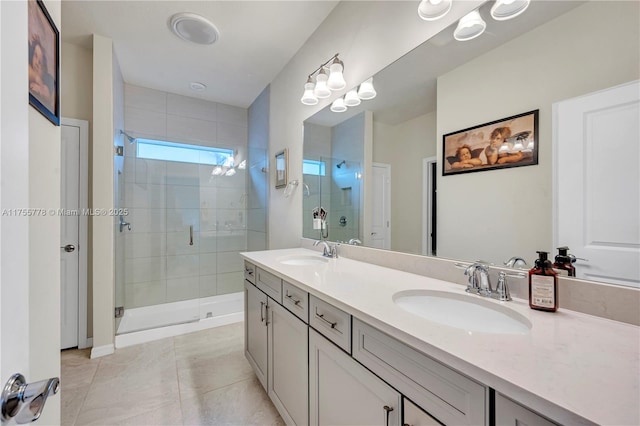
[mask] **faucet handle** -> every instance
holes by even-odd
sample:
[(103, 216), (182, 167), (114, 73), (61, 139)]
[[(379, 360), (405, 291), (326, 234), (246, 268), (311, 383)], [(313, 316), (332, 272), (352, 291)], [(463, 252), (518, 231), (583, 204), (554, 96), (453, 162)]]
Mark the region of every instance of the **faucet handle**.
[(501, 301), (508, 301), (512, 300), (510, 295), (506, 279), (506, 275), (507, 275), (504, 271), (500, 271), (498, 281), (495, 292), (492, 296), (497, 299)]

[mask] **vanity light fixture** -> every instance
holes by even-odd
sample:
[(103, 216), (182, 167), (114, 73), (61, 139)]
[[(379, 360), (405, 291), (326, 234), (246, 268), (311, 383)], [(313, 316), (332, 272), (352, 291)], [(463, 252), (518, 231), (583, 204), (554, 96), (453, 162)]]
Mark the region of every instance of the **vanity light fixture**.
[[(330, 97), (332, 90), (342, 90), (346, 85), (343, 74), (344, 66), (343, 62), (338, 58), (339, 53), (335, 55), (321, 65), (309, 75), (304, 87), (305, 89), (301, 101), (304, 105), (316, 105), (319, 99)], [(327, 69), (329, 73), (327, 76)]]
[(467, 41), (475, 38), (481, 35), (486, 30), (486, 22), (482, 18), (478, 10), (474, 10), (461, 18), (454, 32), (454, 38), (459, 41)]
[(369, 100), (375, 98), (377, 94), (373, 85), (373, 77), (370, 78), (361, 83), (358, 92), (358, 97), (362, 100)]
[(312, 79), (310, 75), (304, 87), (305, 89), (302, 97), (301, 102), (306, 105), (315, 105), (319, 102), (317, 97), (315, 96), (314, 91), (315, 85)]
[(328, 77), (325, 71), (324, 67), (321, 67), (316, 78), (316, 82), (314, 90), (314, 95), (318, 98), (325, 98), (329, 97), (332, 93), (327, 84)]
[(331, 112), (343, 112), (347, 111), (347, 105), (346, 107), (343, 97), (338, 97), (340, 98), (335, 99), (332, 104), (330, 108)]
[(418, 14), (421, 19), (428, 21), (433, 21), (439, 19), (443, 17), (451, 10), (452, 4), (452, 0), (422, 0), (418, 7)]
[(344, 104), (349, 107), (352, 107), (357, 106), (361, 103), (361, 99), (359, 97), (356, 89), (351, 89), (353, 90), (348, 91), (345, 96), (344, 99)]
[(215, 25), (202, 16), (192, 13), (176, 13), (169, 20), (169, 28), (175, 35), (182, 39), (193, 43), (206, 45), (215, 43), (219, 38), (219, 32)]
[(505, 20), (511, 19), (516, 17), (523, 13), (528, 7), (530, 3), (530, 0), (497, 0), (492, 7), (490, 12), (493, 19), (500, 21)]

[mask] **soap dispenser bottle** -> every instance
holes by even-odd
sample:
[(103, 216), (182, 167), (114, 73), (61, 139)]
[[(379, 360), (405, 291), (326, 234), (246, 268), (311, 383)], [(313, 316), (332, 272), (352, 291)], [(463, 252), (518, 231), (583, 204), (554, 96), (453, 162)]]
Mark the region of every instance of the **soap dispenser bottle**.
[(557, 311), (557, 273), (553, 270), (551, 262), (548, 259), (548, 252), (541, 251), (537, 251), (539, 258), (535, 261), (535, 265), (529, 272), (529, 305), (531, 309), (553, 312)]
[(575, 268), (572, 264), (572, 260), (568, 253), (569, 247), (558, 247), (558, 255), (555, 256), (555, 261), (553, 264), (553, 268), (558, 276), (564, 276), (575, 277)]

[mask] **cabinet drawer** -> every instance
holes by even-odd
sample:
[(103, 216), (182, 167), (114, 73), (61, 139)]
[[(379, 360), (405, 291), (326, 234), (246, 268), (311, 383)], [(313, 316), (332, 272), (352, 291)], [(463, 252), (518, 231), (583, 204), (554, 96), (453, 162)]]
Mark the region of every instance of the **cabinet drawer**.
[(477, 425), (488, 424), (488, 413), (489, 393), (487, 388), (368, 325), (354, 318), (353, 323), (353, 357), (390, 384), (444, 424)]
[(282, 304), (290, 311), (299, 318), (306, 323), (308, 323), (308, 292), (302, 290), (283, 280), (282, 285), (283, 296), (282, 299)]
[(495, 425), (500, 426), (517, 425), (522, 424), (526, 425), (547, 426), (555, 426), (555, 424), (534, 412), (508, 399), (496, 392), (495, 397)]
[(253, 284), (255, 284), (255, 274), (256, 266), (246, 261), (244, 261), (244, 277), (245, 279)]
[(282, 280), (275, 275), (265, 271), (259, 268), (256, 268), (256, 286), (277, 302), (282, 304)]
[(351, 354), (351, 315), (331, 305), (312, 295), (310, 297), (309, 324), (315, 329), (344, 350)]

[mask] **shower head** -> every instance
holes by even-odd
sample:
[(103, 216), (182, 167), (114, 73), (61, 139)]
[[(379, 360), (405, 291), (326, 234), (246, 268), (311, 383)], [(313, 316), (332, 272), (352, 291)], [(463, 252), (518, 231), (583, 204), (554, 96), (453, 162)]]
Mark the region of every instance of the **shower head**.
[(128, 140), (130, 144), (133, 144), (136, 140), (136, 138), (132, 137), (122, 130), (120, 130), (120, 134), (125, 136), (127, 140)]
[(344, 165), (346, 164), (346, 162), (344, 159), (343, 161), (337, 164), (336, 166), (337, 168), (341, 168), (343, 164)]

